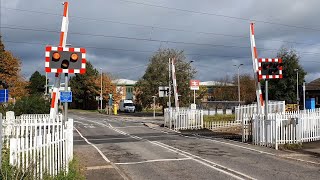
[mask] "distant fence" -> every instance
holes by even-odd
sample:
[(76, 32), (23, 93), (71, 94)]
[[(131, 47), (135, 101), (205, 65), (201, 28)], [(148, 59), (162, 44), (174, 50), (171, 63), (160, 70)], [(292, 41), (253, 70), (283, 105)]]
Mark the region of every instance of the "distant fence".
[(320, 109), (313, 110), (300, 111), (281, 113), (276, 113), (268, 114), (268, 118), (265, 120), (264, 114), (254, 115), (252, 124), (253, 130), (252, 135), (254, 144), (264, 146), (273, 147), (278, 150), (278, 144), (290, 144), (306, 142), (320, 140)]
[(2, 125), (3, 135), (3, 141), (7, 143), (5, 144), (10, 150), (10, 164), (24, 171), (31, 171), (34, 173), (35, 179), (42, 179), (42, 175), (47, 174), (52, 175), (56, 175), (61, 171), (67, 171), (69, 162), (73, 159), (73, 120), (71, 119), (63, 123), (62, 115), (57, 115), (56, 119), (50, 119), (48, 114), (34, 114), (23, 115), (15, 117), (13, 112), (7, 112)]
[(186, 108), (177, 108), (179, 109), (173, 108), (166, 108), (164, 112), (164, 125), (169, 128), (174, 130), (178, 130), (197, 129), (202, 129), (203, 127), (203, 111), (201, 110), (193, 110)]
[(241, 126), (242, 123), (238, 121), (213, 121), (209, 122), (204, 122), (204, 128), (206, 128), (212, 130), (224, 128), (237, 127)]
[[(235, 121), (241, 121), (243, 120), (244, 116), (251, 117), (254, 115), (252, 114), (257, 114), (257, 104), (250, 104), (248, 105), (243, 105), (236, 107), (235, 108)], [(268, 112), (271, 113), (280, 113), (285, 112), (285, 101), (268, 101)], [(262, 113), (264, 112), (259, 112)]]

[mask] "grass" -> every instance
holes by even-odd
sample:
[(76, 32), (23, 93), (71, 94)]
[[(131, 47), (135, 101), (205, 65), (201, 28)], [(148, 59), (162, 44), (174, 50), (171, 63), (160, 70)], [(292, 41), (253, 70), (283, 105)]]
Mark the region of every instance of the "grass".
[(278, 150), (297, 150), (302, 149), (302, 143), (299, 143), (295, 144), (280, 144), (278, 148), (280, 149)]
[(235, 119), (235, 115), (231, 114), (229, 115), (223, 114), (219, 114), (221, 115), (204, 115), (204, 120), (205, 122), (220, 121), (234, 121)]
[[(40, 179), (39, 173), (35, 178), (35, 174), (33, 170), (33, 166), (32, 165), (28, 166), (31, 167), (24, 171), (11, 165), (9, 160), (10, 156), (9, 153), (9, 149), (3, 148), (2, 151), (2, 165), (0, 171), (0, 180), (21, 180), (19, 179), (27, 180)], [(69, 170), (67, 174), (65, 171), (62, 171), (57, 175), (53, 177), (45, 174), (43, 175), (43, 179), (46, 180), (84, 180), (85, 178), (84, 173), (84, 169), (81, 167), (77, 157), (74, 157), (72, 161), (69, 164)]]
[(53, 177), (45, 175), (43, 179), (46, 180), (85, 180), (84, 172), (84, 168), (82, 167), (81, 166), (79, 162), (78, 157), (74, 157), (72, 161), (69, 164), (69, 170), (67, 174), (65, 171), (62, 171), (57, 175)]

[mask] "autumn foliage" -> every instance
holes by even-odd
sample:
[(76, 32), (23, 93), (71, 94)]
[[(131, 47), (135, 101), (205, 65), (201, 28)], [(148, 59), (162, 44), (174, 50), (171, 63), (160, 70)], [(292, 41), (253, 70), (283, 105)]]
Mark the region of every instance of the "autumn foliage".
[[(7, 84), (10, 91), (10, 96), (15, 98), (18, 99), (26, 95), (27, 93), (26, 87), (27, 85), (28, 84), (20, 74), (21, 67), (21, 63), (19, 59), (13, 56), (14, 55), (10, 52), (5, 50), (0, 38), (0, 79), (1, 81), (6, 83)], [(1, 87), (2, 90), (5, 87)]]

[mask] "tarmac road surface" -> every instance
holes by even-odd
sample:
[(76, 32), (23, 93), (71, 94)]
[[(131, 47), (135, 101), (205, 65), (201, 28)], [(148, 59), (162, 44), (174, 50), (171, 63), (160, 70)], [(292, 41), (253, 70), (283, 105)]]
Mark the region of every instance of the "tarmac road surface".
[(311, 156), (296, 160), (294, 154), (289, 154), (284, 152), (262, 147), (254, 146), (237, 142), (220, 139), (207, 139), (204, 137), (190, 136), (186, 136), (162, 127), (156, 126), (147, 127), (142, 123), (149, 121), (138, 117), (132, 118), (128, 118), (109, 116), (91, 112), (84, 112), (72, 111), (68, 114), (74, 119), (74, 151), (87, 170), (87, 179), (134, 179), (138, 180), (147, 179), (179, 179), (183, 180), (190, 179), (288, 179), (319, 179), (320, 175), (320, 161)]

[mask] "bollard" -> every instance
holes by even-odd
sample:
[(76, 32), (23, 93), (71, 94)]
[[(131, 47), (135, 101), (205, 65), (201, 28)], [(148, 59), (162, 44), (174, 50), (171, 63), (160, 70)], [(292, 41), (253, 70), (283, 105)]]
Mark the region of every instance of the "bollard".
[(114, 111), (114, 115), (117, 115), (117, 104), (112, 105), (115, 107), (113, 107)]

